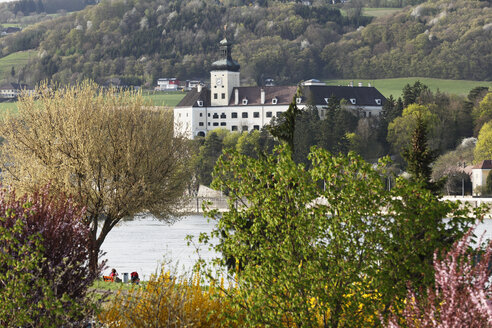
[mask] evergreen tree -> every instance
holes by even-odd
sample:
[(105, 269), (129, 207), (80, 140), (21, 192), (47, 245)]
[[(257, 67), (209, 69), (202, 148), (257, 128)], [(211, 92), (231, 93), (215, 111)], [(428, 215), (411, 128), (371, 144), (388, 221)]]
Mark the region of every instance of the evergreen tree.
[(299, 88), (297, 92), (293, 98), (289, 106), (288, 110), (278, 117), (273, 119), (271, 124), (267, 128), (270, 133), (281, 141), (285, 142), (289, 147), (292, 152), (294, 152), (294, 136), (297, 117), (303, 112), (297, 107), (296, 98), (300, 97), (300, 93)]
[(406, 107), (414, 103), (416, 103), (419, 97), (424, 91), (429, 90), (428, 86), (424, 84), (419, 81), (416, 81), (412, 86), (408, 84), (404, 87), (402, 91), (403, 95), (403, 99), (404, 107)]
[(402, 154), (408, 165), (407, 170), (411, 175), (412, 180), (423, 183), (424, 187), (433, 192), (436, 196), (440, 191), (445, 181), (443, 178), (437, 181), (431, 181), (432, 170), (431, 165), (437, 157), (436, 152), (430, 150), (427, 144), (427, 127), (420, 113), (416, 113), (416, 127), (413, 133), (410, 147), (405, 150)]

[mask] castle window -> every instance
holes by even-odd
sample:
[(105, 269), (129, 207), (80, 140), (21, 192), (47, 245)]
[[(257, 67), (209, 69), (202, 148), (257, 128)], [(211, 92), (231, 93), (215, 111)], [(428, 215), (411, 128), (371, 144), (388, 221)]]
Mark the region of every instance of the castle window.
[(273, 117), (272, 116), (272, 112), (271, 111), (267, 111), (266, 113), (266, 117), (269, 118)]
[(221, 99), (225, 99), (225, 93), (222, 93), (221, 95)]
[(216, 93), (214, 93), (214, 99), (218, 99), (218, 94)]
[(248, 131), (248, 126), (242, 126), (242, 131)]
[(203, 115), (203, 113), (199, 113), (199, 116), (202, 117)]
[(276, 117), (280, 117), (283, 112), (281, 111), (277, 111), (276, 113)]
[(204, 122), (199, 122), (199, 126), (204, 126)]
[(302, 100), (302, 99), (303, 98), (299, 97), (297, 98), (296, 99), (296, 104), (300, 104)]
[(258, 112), (254, 112), (253, 115), (254, 118), (259, 118), (260, 117), (260, 113)]
[(248, 112), (242, 112), (242, 118), (248, 118)]
[(217, 126), (220, 124), (218, 122), (214, 122), (213, 125), (213, 126)]
[(276, 97), (272, 99), (272, 104), (276, 105), (278, 101), (278, 100)]
[(210, 113), (208, 113), (208, 117), (210, 117)]
[(226, 126), (226, 122), (222, 122), (221, 121), (220, 126)]
[(221, 113), (220, 118), (222, 119), (226, 119), (226, 114), (225, 113)]
[(231, 127), (231, 131), (237, 131), (238, 130), (238, 126), (234, 125), (232, 126)]
[(242, 100), (242, 104), (245, 105), (249, 104), (248, 103), (248, 99), (246, 98), (245, 98)]
[(210, 123), (210, 122), (208, 122), (208, 126), (212, 125)]
[(375, 101), (377, 105), (381, 105), (381, 99), (375, 99)]
[(202, 100), (198, 100), (197, 103), (199, 107), (202, 107), (203, 105), (203, 101)]
[(216, 113), (213, 114), (213, 119), (218, 119), (219, 117), (220, 116)]
[(254, 125), (253, 128), (255, 130), (259, 130), (260, 129), (259, 125)]
[(237, 112), (232, 112), (231, 114), (231, 118), (237, 118), (238, 117)]
[(356, 103), (356, 99), (355, 98), (351, 98), (350, 101), (351, 103), (355, 105)]

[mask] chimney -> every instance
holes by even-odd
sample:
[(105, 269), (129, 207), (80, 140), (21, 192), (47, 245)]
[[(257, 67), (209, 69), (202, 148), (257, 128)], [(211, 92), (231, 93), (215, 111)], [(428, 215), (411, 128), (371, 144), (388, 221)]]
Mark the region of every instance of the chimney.
[(238, 105), (239, 103), (239, 92), (238, 88), (235, 88), (235, 105)]
[(265, 90), (263, 89), (261, 89), (261, 104), (265, 104)]
[(350, 87), (353, 87), (353, 81), (350, 81), (349, 84)]
[(360, 81), (358, 84), (358, 87), (362, 87), (363, 85), (362, 81), (361, 83)]
[(368, 87), (372, 87), (371, 83), (369, 81), (368, 86)]
[(199, 92), (199, 94), (202, 90), (202, 86), (203, 85), (199, 84), (197, 86), (197, 92)]

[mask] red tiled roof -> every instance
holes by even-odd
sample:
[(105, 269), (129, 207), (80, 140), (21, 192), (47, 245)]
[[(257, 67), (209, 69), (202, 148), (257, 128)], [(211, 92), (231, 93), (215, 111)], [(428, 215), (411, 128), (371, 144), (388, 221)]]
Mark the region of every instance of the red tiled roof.
[(483, 160), (482, 162), (474, 166), (474, 169), (492, 169), (492, 160)]

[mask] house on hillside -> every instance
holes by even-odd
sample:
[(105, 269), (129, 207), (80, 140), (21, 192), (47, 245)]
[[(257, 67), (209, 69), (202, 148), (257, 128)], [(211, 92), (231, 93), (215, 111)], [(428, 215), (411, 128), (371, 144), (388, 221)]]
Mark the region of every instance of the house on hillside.
[(157, 81), (157, 87), (154, 89), (157, 91), (174, 91), (178, 90), (178, 89), (180, 82), (177, 78), (159, 78)]
[[(316, 79), (306, 81), (299, 86), (287, 86), (241, 87), (240, 82), (240, 66), (231, 56), (231, 44), (225, 39), (220, 42), (221, 59), (213, 63), (210, 75), (210, 88), (200, 85), (190, 91), (174, 109), (175, 132), (186, 136), (192, 139), (198, 136), (205, 136), (207, 132), (220, 127), (232, 131), (244, 131), (259, 130), (269, 123), (273, 117), (277, 117), (288, 109), (290, 103), (295, 99), (298, 107), (302, 109), (309, 104), (317, 107), (321, 120), (327, 116), (327, 105), (331, 96), (345, 101), (346, 107), (358, 111), (362, 117), (378, 116), (381, 111), (386, 99), (375, 87), (329, 86)], [(299, 87), (300, 94), (296, 94)]]
[(34, 92), (34, 89), (26, 84), (12, 83), (7, 83), (0, 86), (0, 99), (16, 99), (22, 92), (26, 92), (30, 94)]
[(3, 30), (1, 33), (2, 37), (3, 36), (19, 32), (21, 31), (21, 28), (17, 27), (8, 27), (4, 29)]
[(486, 185), (487, 178), (490, 173), (492, 169), (492, 160), (483, 160), (482, 162), (472, 168), (472, 188), (474, 196), (478, 196), (482, 195), (481, 188), (484, 188)]

